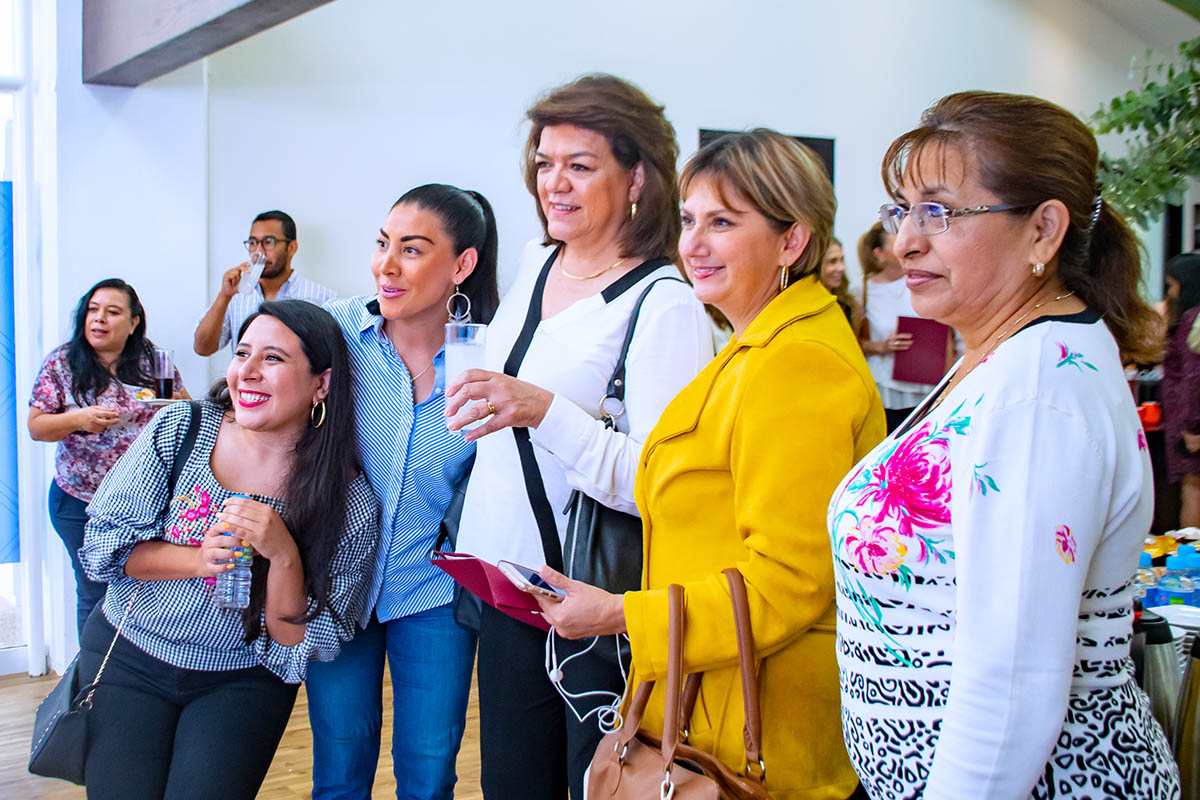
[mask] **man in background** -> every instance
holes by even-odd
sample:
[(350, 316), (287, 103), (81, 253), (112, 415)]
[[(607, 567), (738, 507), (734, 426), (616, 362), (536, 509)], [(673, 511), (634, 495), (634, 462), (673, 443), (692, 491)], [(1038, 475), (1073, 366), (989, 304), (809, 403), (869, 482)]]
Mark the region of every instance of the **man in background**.
[(244, 243), (250, 255), (261, 252), (265, 259), (262, 275), (250, 294), (239, 294), (238, 288), (241, 277), (251, 269), (247, 261), (225, 272), (217, 296), (197, 327), (194, 336), (194, 351), (201, 356), (209, 356), (232, 341), (246, 318), (256, 311), (264, 301), (297, 299), (320, 305), (337, 295), (333, 290), (296, 274), (290, 265), (298, 249), (296, 226), (290, 215), (274, 209), (260, 214), (253, 220), (248, 239)]

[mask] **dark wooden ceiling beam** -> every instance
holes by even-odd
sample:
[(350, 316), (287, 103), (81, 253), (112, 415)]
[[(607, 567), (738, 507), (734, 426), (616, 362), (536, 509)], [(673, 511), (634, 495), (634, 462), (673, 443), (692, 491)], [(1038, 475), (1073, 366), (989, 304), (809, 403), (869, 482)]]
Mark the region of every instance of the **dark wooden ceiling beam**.
[(133, 87), (161, 76), (333, 0), (83, 0), (82, 78), (85, 83)]

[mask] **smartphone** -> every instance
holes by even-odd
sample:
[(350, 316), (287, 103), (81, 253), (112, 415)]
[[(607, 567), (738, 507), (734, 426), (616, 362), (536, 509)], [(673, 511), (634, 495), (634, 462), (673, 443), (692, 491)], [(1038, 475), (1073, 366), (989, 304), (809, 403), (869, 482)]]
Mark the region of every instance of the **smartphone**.
[(537, 571), (525, 566), (508, 561), (501, 560), (497, 564), (498, 569), (519, 589), (552, 599), (561, 601), (566, 595), (563, 590), (553, 587), (543, 579)]

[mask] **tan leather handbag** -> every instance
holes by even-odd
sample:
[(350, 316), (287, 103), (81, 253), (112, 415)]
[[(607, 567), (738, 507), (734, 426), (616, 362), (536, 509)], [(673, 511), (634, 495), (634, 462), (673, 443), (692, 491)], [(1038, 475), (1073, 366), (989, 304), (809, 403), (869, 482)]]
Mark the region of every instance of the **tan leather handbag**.
[(661, 739), (639, 729), (655, 682), (640, 683), (620, 729), (606, 736), (599, 745), (588, 772), (587, 791), (588, 800), (646, 800), (657, 795), (662, 800), (769, 800), (761, 749), (761, 726), (755, 658), (745, 582), (739, 571), (731, 568), (724, 571), (730, 587), (734, 611), (745, 715), (744, 737), (748, 767), (745, 776), (737, 773), (711, 754), (686, 744), (686, 728), (699, 691), (702, 674), (691, 674), (684, 686), (682, 668), (684, 632), (683, 587), (674, 583), (669, 588), (668, 663), (666, 679), (664, 725)]

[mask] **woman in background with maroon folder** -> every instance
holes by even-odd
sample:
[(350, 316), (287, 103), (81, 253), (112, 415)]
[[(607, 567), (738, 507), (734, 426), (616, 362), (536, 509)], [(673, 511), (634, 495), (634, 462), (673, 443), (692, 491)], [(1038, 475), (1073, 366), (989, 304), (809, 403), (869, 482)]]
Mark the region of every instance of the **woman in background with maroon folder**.
[(912, 334), (897, 332), (898, 322), (900, 316), (916, 317), (900, 261), (893, 252), (894, 235), (886, 232), (878, 221), (859, 240), (858, 254), (864, 275), (863, 295), (864, 323), (859, 332), (860, 341), (883, 402), (889, 434), (898, 427), (930, 389), (929, 385), (898, 381), (893, 378), (895, 353), (912, 347)]

